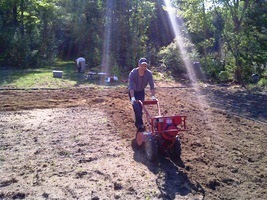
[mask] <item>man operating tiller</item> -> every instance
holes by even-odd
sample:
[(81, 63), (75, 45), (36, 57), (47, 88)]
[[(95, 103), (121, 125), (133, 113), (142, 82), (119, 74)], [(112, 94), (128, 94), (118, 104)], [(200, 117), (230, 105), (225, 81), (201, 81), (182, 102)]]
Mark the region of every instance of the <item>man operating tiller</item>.
[(130, 73), (129, 76), (129, 95), (133, 108), (135, 115), (135, 125), (137, 129), (138, 132), (144, 132), (145, 128), (142, 117), (142, 107), (138, 101), (139, 100), (144, 101), (145, 99), (145, 89), (148, 84), (149, 84), (151, 92), (152, 100), (156, 100), (155, 95), (155, 90), (152, 72), (148, 69), (147, 68), (148, 63), (146, 58), (141, 58), (138, 63), (138, 67), (133, 69)]

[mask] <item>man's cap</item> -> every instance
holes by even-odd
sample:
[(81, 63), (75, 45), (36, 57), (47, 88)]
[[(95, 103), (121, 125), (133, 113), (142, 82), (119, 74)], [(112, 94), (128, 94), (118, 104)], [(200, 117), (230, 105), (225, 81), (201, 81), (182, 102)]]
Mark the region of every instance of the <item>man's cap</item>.
[(146, 64), (147, 66), (147, 59), (145, 58), (140, 58), (139, 63), (140, 64)]

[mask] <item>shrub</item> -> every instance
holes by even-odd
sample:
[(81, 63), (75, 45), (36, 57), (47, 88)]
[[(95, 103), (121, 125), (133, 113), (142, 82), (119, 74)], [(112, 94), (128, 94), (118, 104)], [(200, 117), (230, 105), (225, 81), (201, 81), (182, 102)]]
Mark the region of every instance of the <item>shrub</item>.
[(267, 90), (267, 78), (261, 78), (258, 83), (259, 86), (265, 88), (263, 89)]
[(179, 51), (176, 44), (174, 42), (172, 43), (166, 47), (163, 47), (158, 54), (158, 57), (161, 62), (165, 65), (166, 65), (167, 69), (169, 69), (175, 72), (184, 72), (185, 70), (184, 64)]
[(221, 82), (222, 81), (225, 82), (223, 81), (228, 81), (229, 79), (229, 73), (226, 71), (221, 71), (218, 76)]

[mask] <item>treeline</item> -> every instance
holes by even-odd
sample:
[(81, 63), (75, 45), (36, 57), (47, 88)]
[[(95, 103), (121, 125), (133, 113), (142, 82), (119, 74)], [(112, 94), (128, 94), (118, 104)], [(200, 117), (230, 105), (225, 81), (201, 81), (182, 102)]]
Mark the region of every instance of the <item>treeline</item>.
[[(166, 0), (41, 0), (0, 0), (0, 67), (14, 67), (18, 68), (37, 67), (51, 63), (58, 59), (74, 60), (77, 56), (84, 56), (89, 66), (109, 65), (122, 71), (136, 66), (136, 62), (140, 56), (147, 56), (153, 66), (163, 64), (175, 71), (180, 71), (184, 69), (180, 51), (175, 42), (175, 36), (166, 7)], [(184, 1), (172, 0), (177, 18), (175, 23), (181, 30), (184, 43), (192, 61), (199, 61), (209, 78), (218, 78), (221, 71), (225, 72), (226, 79), (233, 79), (239, 82), (248, 81), (251, 73), (257, 73), (262, 77), (267, 76), (266, 68), (267, 58), (267, 2), (263, 0), (209, 0), (190, 0)]]

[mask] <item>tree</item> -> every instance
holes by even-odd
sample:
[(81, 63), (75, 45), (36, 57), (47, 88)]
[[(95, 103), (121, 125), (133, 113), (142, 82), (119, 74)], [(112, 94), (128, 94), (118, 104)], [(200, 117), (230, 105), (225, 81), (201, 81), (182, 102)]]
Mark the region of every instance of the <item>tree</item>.
[(250, 5), (249, 10), (244, 22), (245, 26), (245, 32), (247, 39), (244, 45), (246, 48), (242, 54), (242, 58), (245, 59), (250, 68), (246, 69), (247, 72), (261, 74), (267, 66), (267, 1), (261, 0), (256, 1), (252, 1)]
[(241, 56), (242, 52), (243, 45), (242, 47), (243, 42), (241, 41), (245, 39), (244, 28), (244, 20), (246, 15), (248, 11), (249, 6), (251, 2), (250, 0), (243, 0), (245, 1), (237, 0), (221, 0), (219, 1), (214, 1), (214, 5), (222, 5), (220, 8), (219, 6), (215, 7), (216, 14), (224, 16), (223, 17), (225, 22), (224, 25), (223, 33), (223, 37), (227, 45), (227, 49), (229, 49), (235, 60), (235, 77), (234, 75), (235, 80), (239, 83), (243, 82), (242, 76), (243, 70), (243, 66), (244, 62)]
[(201, 55), (201, 57), (195, 57), (190, 61), (195, 61), (195, 59), (200, 59), (203, 70), (207, 73), (207, 75), (214, 78), (222, 69), (221, 63), (222, 57), (220, 46), (221, 47), (221, 41), (222, 24), (217, 24), (217, 22), (224, 22), (220, 18), (215, 16), (212, 8), (207, 0), (195, 0), (181, 1), (177, 0), (175, 5), (176, 5), (177, 12), (181, 22), (187, 26), (180, 32), (185, 33), (183, 37), (187, 38), (193, 42), (195, 46), (194, 49), (195, 55)]
[(16, 66), (21, 67), (35, 66), (41, 64), (45, 60), (47, 61), (56, 56), (54, 50), (55, 45), (53, 25), (52, 21), (56, 18), (54, 14), (55, 8), (52, 0), (41, 1), (33, 0), (10, 0), (12, 1), (2, 0), (1, 5), (0, 13), (3, 23), (0, 24), (0, 28), (2, 30), (0, 38), (3, 38), (3, 47), (1, 52), (0, 65)]

